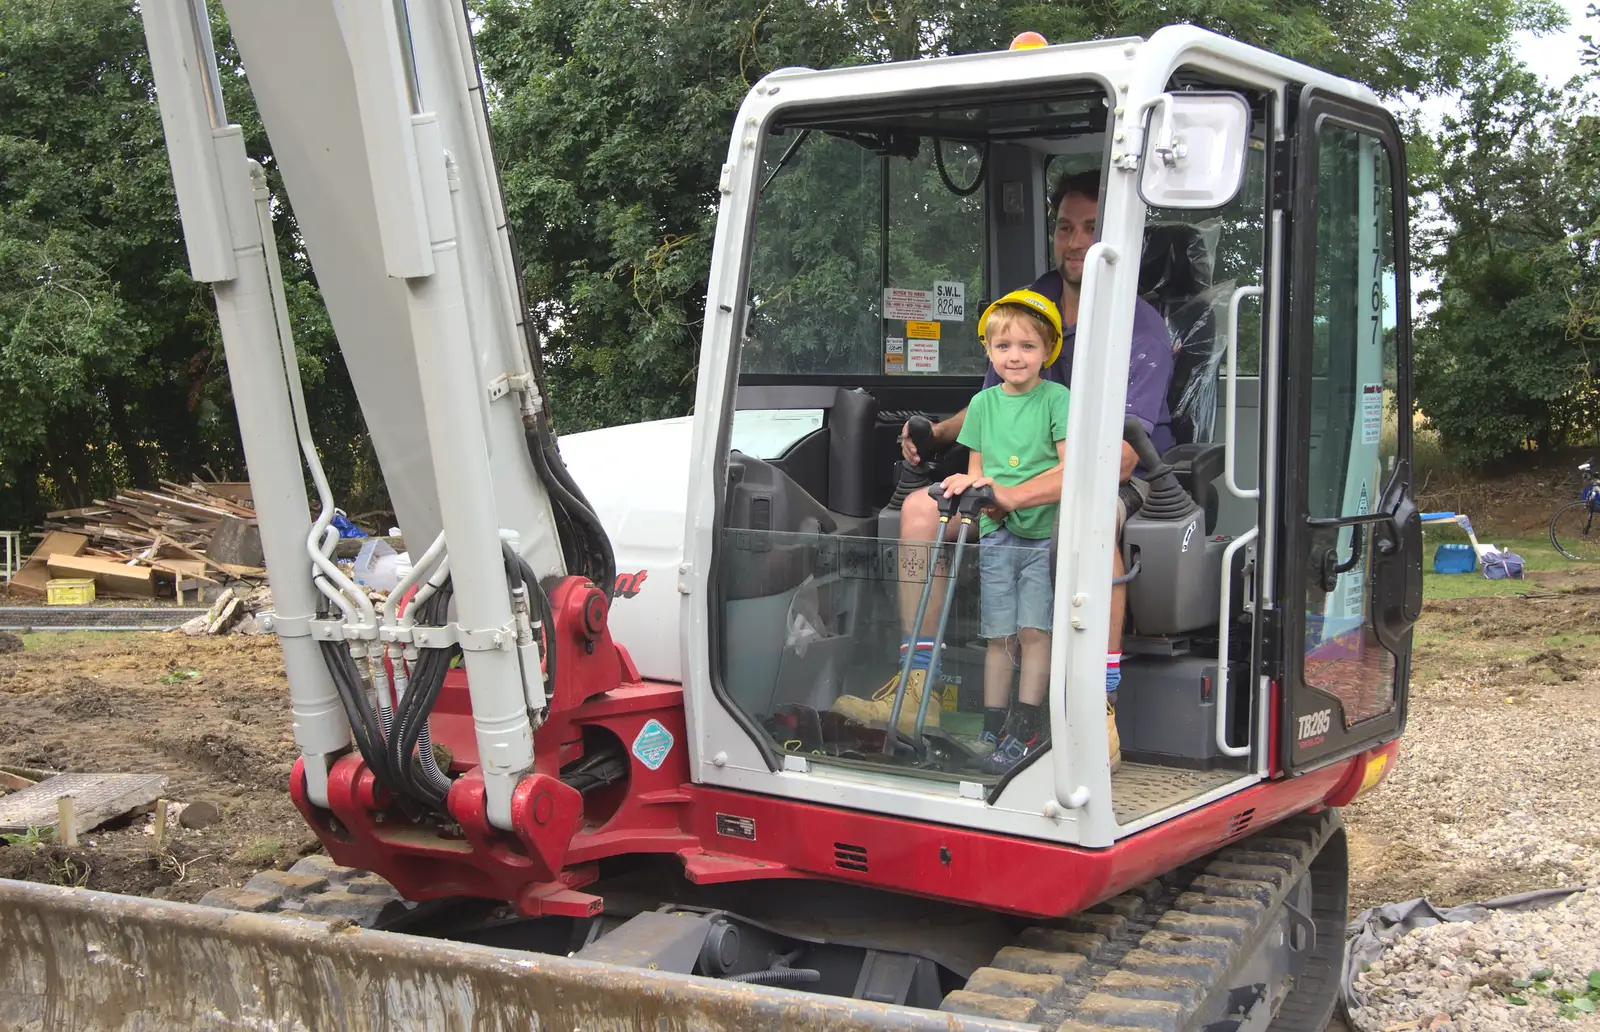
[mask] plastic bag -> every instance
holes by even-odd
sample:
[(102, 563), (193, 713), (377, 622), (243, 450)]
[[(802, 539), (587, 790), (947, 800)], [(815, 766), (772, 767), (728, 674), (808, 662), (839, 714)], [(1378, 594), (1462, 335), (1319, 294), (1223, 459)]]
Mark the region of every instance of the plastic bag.
[(401, 578), (411, 570), (411, 564), (408, 553), (396, 553), (382, 538), (372, 538), (363, 545), (354, 563), (354, 576), (358, 583), (374, 591), (387, 592), (393, 591)]
[(368, 536), (363, 530), (351, 522), (343, 511), (336, 509), (330, 524), (338, 530), (341, 538), (364, 538)]
[(810, 643), (828, 636), (828, 632), (819, 612), (820, 607), (815, 578), (809, 574), (796, 590), (787, 614), (785, 644), (786, 648), (792, 648), (797, 656), (804, 657)]

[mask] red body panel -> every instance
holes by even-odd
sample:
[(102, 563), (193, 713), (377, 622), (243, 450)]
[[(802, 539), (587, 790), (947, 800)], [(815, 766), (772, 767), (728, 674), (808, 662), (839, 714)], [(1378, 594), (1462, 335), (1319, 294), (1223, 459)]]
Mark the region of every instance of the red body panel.
[[(330, 774), (330, 813), (309, 804), (299, 763), (290, 781), (294, 801), (337, 862), (382, 874), (411, 900), (468, 895), (509, 901), (524, 915), (597, 913), (603, 900), (580, 890), (597, 878), (597, 860), (639, 853), (676, 853), (689, 880), (701, 884), (773, 878), (822, 878), (1036, 917), (1070, 915), (1296, 812), (1346, 802), (1364, 788), (1370, 761), (1380, 753), (1391, 767), (1397, 742), (1297, 778), (1267, 781), (1100, 849), (1085, 849), (691, 784), (680, 686), (640, 680), (627, 654), (602, 631), (596, 639), (583, 631), (585, 606), (593, 617), (593, 588), (571, 577), (551, 594), (559, 625), (552, 638), (559, 652), (549, 718), (536, 734), (537, 768), (519, 784), (513, 802), (513, 833), (493, 829), (486, 819), (464, 671), (448, 674), (431, 721), (432, 737), (450, 750), (458, 776), (447, 803), (458, 828), (442, 834), (393, 814), (359, 755), (344, 756)], [(630, 764), (627, 780), (583, 796), (559, 780), (560, 768), (582, 758), (588, 748), (616, 739)]]

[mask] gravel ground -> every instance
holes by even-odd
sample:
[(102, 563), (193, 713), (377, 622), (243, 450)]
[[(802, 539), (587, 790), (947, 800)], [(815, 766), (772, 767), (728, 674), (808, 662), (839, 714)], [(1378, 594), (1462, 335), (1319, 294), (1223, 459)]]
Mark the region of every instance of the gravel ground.
[(1480, 598), (1430, 604), (1419, 629), (1409, 717), (1397, 769), (1381, 787), (1345, 811), (1352, 830), (1352, 913), (1377, 904), (1424, 896), (1443, 906), (1547, 887), (1600, 883), (1600, 811), (1589, 788), (1600, 783), (1600, 640), (1600, 598), (1584, 593), (1533, 599)]
[[(1590, 973), (1600, 971), (1600, 890), (1589, 890), (1548, 908), (1522, 913), (1499, 912), (1481, 922), (1444, 924), (1418, 929), (1403, 937), (1357, 978), (1357, 989), (1369, 995), (1369, 1006), (1351, 1013), (1352, 1024), (1363, 1032), (1417, 1028), (1463, 1032), (1600, 1027), (1600, 1019), (1563, 1006), (1556, 993), (1583, 998), (1590, 988)], [(1527, 984), (1535, 974), (1542, 975), (1542, 984)]]
[[(1396, 771), (1384, 785), (1346, 810), (1352, 845), (1352, 914), (1371, 906), (1423, 896), (1443, 907), (1548, 887), (1600, 885), (1600, 814), (1592, 790), (1600, 781), (1600, 598), (1581, 589), (1575, 593), (1533, 598), (1479, 598), (1430, 603), (1418, 629), (1409, 721)], [(1359, 985), (1373, 994), (1370, 1007), (1349, 1016), (1358, 1032), (1517, 1030), (1600, 1028), (1600, 1020), (1569, 1012), (1562, 1017), (1550, 990), (1585, 991), (1589, 972), (1600, 968), (1600, 889), (1543, 910), (1416, 930), (1392, 946)], [(1547, 991), (1512, 989), (1510, 981), (1552, 968)], [(1524, 1007), (1506, 1001), (1508, 992), (1528, 1000)]]

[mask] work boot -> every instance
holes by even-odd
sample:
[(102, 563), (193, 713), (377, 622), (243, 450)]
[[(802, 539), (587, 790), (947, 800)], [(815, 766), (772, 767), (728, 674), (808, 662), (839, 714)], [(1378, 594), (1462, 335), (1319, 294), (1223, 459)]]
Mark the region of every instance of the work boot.
[[(866, 724), (886, 727), (893, 707), (894, 698), (900, 675), (898, 670), (869, 700), (849, 695), (840, 696), (831, 707), (832, 711)], [(918, 709), (920, 705), (927, 675), (926, 669), (914, 669), (909, 672), (898, 725), (900, 731), (908, 735), (914, 733)], [(930, 700), (924, 724), (924, 728), (939, 728), (940, 722), (941, 700), (936, 697)]]
[(1108, 693), (1106, 702), (1107, 728), (1109, 745), (1110, 769), (1113, 774), (1117, 771), (1121, 763), (1120, 739), (1115, 718), (1115, 702), (1114, 693)]

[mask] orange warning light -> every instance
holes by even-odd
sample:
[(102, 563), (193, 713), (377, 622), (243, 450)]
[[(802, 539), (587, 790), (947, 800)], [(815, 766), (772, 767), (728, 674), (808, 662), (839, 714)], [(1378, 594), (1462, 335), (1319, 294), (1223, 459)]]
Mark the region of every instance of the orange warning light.
[(1032, 31), (1026, 31), (1017, 35), (1011, 43), (1009, 49), (1018, 50), (1042, 48), (1048, 45), (1047, 40), (1040, 33)]

